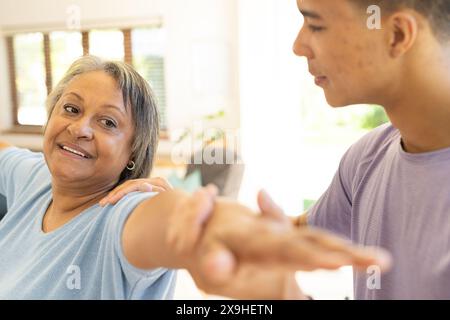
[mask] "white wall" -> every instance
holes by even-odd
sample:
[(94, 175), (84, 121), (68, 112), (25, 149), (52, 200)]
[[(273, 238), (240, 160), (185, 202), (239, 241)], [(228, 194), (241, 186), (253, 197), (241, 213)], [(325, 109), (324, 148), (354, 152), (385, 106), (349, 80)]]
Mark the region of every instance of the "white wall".
[[(126, 1), (98, 0), (94, 1), (86, 0), (1, 0), (0, 5), (0, 28), (4, 33), (16, 30), (37, 30), (45, 28), (66, 29), (67, 9), (72, 5), (79, 5), (81, 16), (81, 27), (104, 26), (115, 23), (120, 25), (149, 23), (161, 19), (167, 31), (167, 50), (166, 73), (168, 124), (171, 130), (191, 125), (191, 121), (198, 119), (203, 115), (225, 108), (226, 116), (221, 125), (227, 128), (235, 128), (239, 126), (239, 113), (237, 45), (237, 0), (130, 0)], [(8, 128), (11, 124), (11, 103), (7, 71), (5, 46), (2, 39), (0, 46), (0, 125), (0, 131)], [(2, 139), (6, 138), (15, 143), (22, 143), (15, 136), (3, 135)]]
[(300, 16), (295, 1), (263, 0), (248, 0), (239, 2), (239, 36), (241, 111), (242, 147), (246, 170), (240, 199), (248, 205), (255, 205), (256, 191), (260, 188), (266, 188), (278, 202), (283, 204), (287, 213), (298, 214), (302, 208), (300, 188), (302, 162), (301, 153), (300, 120), (301, 122), (300, 106), (301, 90), (305, 61), (295, 56), (292, 51), (292, 45), (301, 24)]
[(225, 127), (230, 128), (235, 128), (239, 127), (238, 56), (237, 15), (237, 0), (171, 0), (166, 2), (164, 20), (169, 32), (167, 59), (167, 77), (171, 79), (167, 84), (168, 92), (173, 93), (168, 96), (168, 103), (173, 108), (168, 108), (169, 124), (170, 128), (177, 128), (198, 119), (200, 115), (210, 113), (225, 107), (226, 112)]
[(22, 29), (26, 27), (57, 26), (62, 27), (66, 26), (67, 9), (73, 5), (79, 6), (81, 10), (81, 24), (83, 25), (90, 22), (123, 20), (142, 19), (147, 19), (156, 15), (162, 15), (162, 5), (165, 0), (134, 0), (128, 1), (108, 0), (98, 0), (94, 1), (86, 0), (2, 0), (0, 4), (0, 17), (1, 25), (10, 28)]

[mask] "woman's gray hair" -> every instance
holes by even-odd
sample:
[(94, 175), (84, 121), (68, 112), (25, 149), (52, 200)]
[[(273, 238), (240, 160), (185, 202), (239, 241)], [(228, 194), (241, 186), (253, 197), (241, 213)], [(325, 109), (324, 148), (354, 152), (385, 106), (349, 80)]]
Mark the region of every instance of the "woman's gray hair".
[(120, 175), (119, 184), (127, 180), (148, 177), (151, 171), (159, 137), (159, 115), (155, 97), (147, 81), (140, 76), (136, 70), (126, 63), (115, 61), (106, 61), (94, 56), (86, 55), (76, 60), (70, 67), (66, 73), (47, 98), (46, 104), (48, 113), (49, 120), (55, 106), (61, 97), (65, 89), (73, 78), (81, 74), (94, 71), (103, 71), (115, 79), (122, 93), (125, 106), (130, 106), (133, 121), (135, 129), (135, 135), (132, 147), (132, 152), (131, 159), (136, 163), (133, 172), (125, 168)]

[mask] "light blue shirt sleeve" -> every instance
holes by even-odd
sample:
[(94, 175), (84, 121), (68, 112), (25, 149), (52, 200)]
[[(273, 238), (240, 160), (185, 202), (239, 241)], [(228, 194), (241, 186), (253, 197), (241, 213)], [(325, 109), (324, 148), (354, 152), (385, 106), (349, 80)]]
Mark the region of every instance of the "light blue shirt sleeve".
[(43, 161), (43, 157), (41, 153), (34, 153), (28, 150), (14, 147), (9, 147), (0, 151), (0, 194), (3, 194), (7, 199), (8, 206), (9, 208), (12, 204), (20, 195), (25, 190), (30, 186), (30, 180), (37, 177), (33, 176), (46, 164)]
[[(135, 267), (128, 261), (124, 254), (122, 243), (122, 237), (123, 229), (127, 220), (130, 215), (139, 204), (158, 193), (148, 193), (134, 192), (129, 194), (122, 199), (115, 205), (111, 207), (112, 218), (109, 224), (110, 232), (113, 236), (114, 250), (120, 262), (121, 268), (126, 279), (133, 289), (131, 290), (129, 298), (134, 299), (153, 299), (163, 297), (169, 297), (173, 294), (175, 275), (166, 268), (159, 268), (146, 270)], [(157, 292), (157, 296), (153, 295)]]

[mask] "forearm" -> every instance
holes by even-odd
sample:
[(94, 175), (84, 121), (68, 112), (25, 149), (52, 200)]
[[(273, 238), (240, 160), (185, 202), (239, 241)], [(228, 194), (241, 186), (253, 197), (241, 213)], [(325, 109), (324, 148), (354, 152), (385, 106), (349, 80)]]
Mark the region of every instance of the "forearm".
[[(242, 252), (242, 234), (246, 235), (248, 230), (245, 226), (250, 224), (255, 228), (254, 233), (259, 228), (263, 231), (266, 224), (262, 223), (251, 223), (255, 216), (251, 210), (233, 201), (222, 199), (214, 199), (206, 194), (196, 194), (195, 198), (180, 190), (173, 190), (161, 194), (145, 201), (135, 209), (126, 223), (122, 237), (125, 255), (130, 262), (137, 267), (146, 269), (159, 267), (174, 268), (184, 268), (193, 271), (198, 266), (199, 258), (199, 252), (198, 248), (188, 253), (176, 249), (177, 246), (169, 241), (168, 230), (175, 223), (178, 227), (178, 233), (183, 232), (179, 228), (189, 227), (191, 233), (197, 226), (201, 232), (209, 235), (204, 240), (209, 243), (217, 241), (236, 252)], [(203, 226), (199, 220), (199, 212), (205, 212), (208, 223)], [(209, 224), (220, 226), (211, 234)], [(234, 225), (235, 221), (239, 221), (239, 228)], [(194, 238), (199, 239), (200, 234)]]
[(147, 269), (159, 267), (176, 268), (185, 268), (189, 267), (190, 259), (175, 252), (169, 243), (167, 234), (170, 222), (176, 212), (176, 208), (180, 203), (188, 198), (188, 194), (180, 190), (171, 190), (157, 195), (140, 204), (133, 212), (125, 224), (122, 236), (122, 243), (125, 255), (129, 262), (138, 268)]

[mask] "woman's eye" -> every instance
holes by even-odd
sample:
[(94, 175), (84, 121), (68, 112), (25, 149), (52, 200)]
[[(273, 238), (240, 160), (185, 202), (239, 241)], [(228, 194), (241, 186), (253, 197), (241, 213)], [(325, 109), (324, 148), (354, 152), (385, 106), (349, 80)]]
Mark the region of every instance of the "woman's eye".
[(110, 128), (116, 128), (117, 126), (115, 122), (109, 119), (102, 119), (101, 122), (105, 127)]
[(62, 108), (65, 108), (63, 109), (69, 113), (71, 113), (75, 114), (79, 113), (79, 110), (73, 106), (69, 105), (66, 105)]
[(325, 28), (323, 27), (311, 25), (308, 25), (308, 27), (310, 30), (310, 31), (314, 33), (317, 32), (323, 31)]

